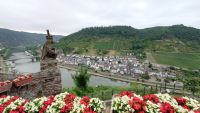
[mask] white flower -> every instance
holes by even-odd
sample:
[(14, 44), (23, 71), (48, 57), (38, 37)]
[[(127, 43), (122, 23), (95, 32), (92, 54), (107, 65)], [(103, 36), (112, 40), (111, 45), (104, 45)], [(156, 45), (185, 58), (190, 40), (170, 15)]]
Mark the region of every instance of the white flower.
[(91, 98), (89, 102), (89, 106), (93, 108), (95, 112), (100, 113), (104, 107), (104, 105), (103, 101), (99, 100), (101, 99), (95, 98)]
[(48, 105), (46, 113), (59, 113), (60, 112), (60, 108), (61, 109), (65, 106), (65, 102), (61, 101), (57, 101), (53, 102), (49, 107)]
[(4, 98), (0, 98), (0, 104), (3, 104), (12, 98), (14, 96), (8, 96)]
[(200, 108), (200, 104), (197, 100), (190, 98), (186, 97), (182, 97), (185, 98), (187, 100), (186, 105), (192, 108), (192, 110), (196, 110)]
[(177, 113), (188, 113), (189, 111), (188, 110), (183, 108), (182, 106), (176, 105), (172, 105), (174, 108), (176, 112)]
[(22, 105), (25, 101), (24, 99), (20, 98), (18, 98), (18, 99), (12, 102), (4, 109), (3, 113), (8, 113), (13, 110), (14, 110), (18, 107)]
[(82, 113), (84, 110), (86, 106), (80, 103), (81, 98), (80, 97), (76, 97), (74, 100), (73, 105), (74, 106), (71, 112), (72, 113)]
[(66, 95), (70, 94), (67, 92), (63, 92), (65, 93), (61, 93), (57, 95), (56, 95), (54, 99), (57, 101), (58, 100), (59, 101), (63, 101), (66, 96)]
[(133, 112), (134, 112), (134, 109), (131, 108), (129, 104), (130, 97), (129, 99), (129, 97), (125, 95), (126, 96), (120, 97), (115, 97), (112, 101), (111, 109), (120, 113)]
[(32, 112), (39, 112), (40, 108), (41, 109), (44, 102), (45, 101), (47, 100), (47, 97), (40, 97), (42, 98), (37, 98), (32, 101), (29, 102), (25, 104), (25, 111)]
[(155, 104), (150, 101), (147, 101), (146, 111), (149, 113), (161, 113), (159, 107), (160, 109), (160, 104)]
[(160, 102), (166, 102), (170, 103), (174, 105), (178, 105), (177, 101), (172, 97), (168, 94), (167, 93), (165, 94), (156, 94), (156, 95), (159, 99)]

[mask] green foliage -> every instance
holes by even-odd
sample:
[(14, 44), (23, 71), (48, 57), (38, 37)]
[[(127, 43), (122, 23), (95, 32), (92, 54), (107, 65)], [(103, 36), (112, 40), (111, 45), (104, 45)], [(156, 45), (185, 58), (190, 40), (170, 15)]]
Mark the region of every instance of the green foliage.
[(144, 74), (140, 77), (147, 80), (151, 79), (150, 78), (149, 74)]
[[(132, 27), (128, 26), (120, 26), (98, 27), (92, 27), (83, 29), (77, 32), (62, 38), (58, 44), (56, 44), (58, 48), (62, 48), (65, 53), (89, 54), (96, 54), (100, 55), (105, 54), (110, 54), (112, 50), (113, 54), (119, 53), (122, 55), (126, 55), (123, 53), (133, 52), (138, 59), (146, 59), (147, 56), (146, 53), (147, 52), (152, 54), (152, 60), (155, 60), (155, 63), (170, 65), (184, 68), (193, 69), (200, 69), (200, 64), (199, 60), (200, 58), (198, 53), (200, 53), (200, 30), (198, 29), (181, 25), (175, 25), (171, 26), (155, 27), (143, 29), (136, 29)], [(106, 52), (102, 52), (103, 49)]]
[(167, 78), (168, 80), (173, 81), (181, 81), (184, 85), (184, 87), (187, 91), (192, 92), (194, 91), (198, 96), (200, 93), (200, 80), (199, 75), (200, 77), (200, 71), (183, 70), (177, 70), (178, 76), (175, 77), (177, 78)]
[(97, 52), (98, 55), (105, 55), (109, 52), (106, 50), (105, 50), (98, 49)]
[[(144, 95), (144, 87), (145, 87), (145, 93), (147, 94), (152, 93), (156, 93), (155, 89), (156, 88), (152, 89), (149, 87), (147, 87), (136, 83), (131, 83), (130, 86), (122, 87), (107, 86), (103, 86), (89, 87), (85, 90), (81, 91), (80, 90), (76, 88), (67, 89), (63, 89), (63, 92), (67, 91), (68, 92), (73, 93), (80, 96), (87, 95), (91, 97), (94, 97), (99, 98), (103, 100), (108, 100), (112, 98), (113, 94), (118, 94), (122, 91), (131, 91), (141, 95)], [(81, 95), (80, 93), (81, 92)]]
[(135, 56), (137, 57), (135, 58), (141, 59), (145, 59), (146, 57), (146, 53), (142, 50), (135, 50), (133, 51)]
[(6, 50), (5, 48), (1, 50), (0, 53), (2, 55), (3, 55), (7, 52), (7, 48)]
[(84, 50), (79, 48), (78, 48), (72, 53), (77, 54), (82, 54)]
[(34, 56), (39, 56), (39, 55), (38, 51), (40, 47), (33, 45), (34, 46), (30, 46), (26, 47), (26, 51), (28, 51)]
[(158, 77), (156, 77), (156, 81), (161, 82), (161, 79)]
[(185, 68), (192, 69), (200, 69), (200, 61), (199, 63), (200, 57), (200, 53), (179, 53), (163, 52), (154, 52), (156, 53), (152, 53), (152, 55), (156, 61), (157, 63), (169, 65)]
[(152, 64), (150, 62), (148, 66), (150, 68), (152, 68)]
[(88, 86), (88, 81), (89, 83), (90, 76), (87, 72), (88, 69), (86, 67), (82, 66), (81, 66), (79, 70), (77, 71), (75, 75), (72, 75), (72, 79), (73, 79), (76, 86), (78, 88), (82, 90), (86, 90)]
[[(16, 31), (5, 29), (0, 28), (0, 42), (3, 46), (8, 47), (26, 46), (39, 44), (43, 44), (46, 40), (46, 35), (44, 34), (40, 34), (32, 33), (22, 32)], [(58, 41), (62, 36), (60, 36), (56, 35), (55, 37), (54, 35), (54, 40)]]
[[(200, 53), (200, 45), (199, 47), (200, 41), (200, 30), (195, 28), (183, 26), (184, 25), (176, 25), (172, 26), (160, 27), (155, 27), (144, 29), (136, 29), (129, 26), (119, 26), (99, 27), (95, 27), (85, 28), (77, 32), (67, 36), (60, 40), (60, 41), (57, 45), (58, 48), (62, 48), (65, 51), (68, 47), (73, 48), (77, 48), (81, 49), (83, 48), (87, 48), (88, 52), (92, 49), (109, 50), (122, 51), (131, 50), (135, 53), (137, 57), (142, 59), (146, 58), (145, 51), (152, 51), (157, 52), (155, 51), (177, 52), (185, 52), (192, 51), (190, 52), (199, 51)], [(69, 51), (72, 52), (74, 51)]]
[(6, 48), (0, 51), (0, 57), (1, 55), (4, 59), (8, 59), (11, 55), (11, 50), (8, 48)]

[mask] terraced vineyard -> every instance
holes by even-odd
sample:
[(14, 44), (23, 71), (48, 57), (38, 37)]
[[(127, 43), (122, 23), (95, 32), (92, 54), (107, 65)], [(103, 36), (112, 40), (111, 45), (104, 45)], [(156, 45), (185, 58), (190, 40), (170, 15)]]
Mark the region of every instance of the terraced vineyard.
[(185, 53), (177, 52), (178, 53), (174, 52), (153, 52), (151, 53), (153, 57), (154, 58), (156, 63), (162, 64), (175, 66), (179, 67), (186, 68), (194, 70), (196, 69), (200, 69), (200, 53), (189, 53), (183, 52)]

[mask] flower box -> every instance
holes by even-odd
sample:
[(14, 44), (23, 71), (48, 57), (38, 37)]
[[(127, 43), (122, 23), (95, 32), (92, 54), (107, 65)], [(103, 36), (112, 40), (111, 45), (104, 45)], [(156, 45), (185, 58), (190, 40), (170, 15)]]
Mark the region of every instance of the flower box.
[(23, 86), (31, 83), (32, 81), (32, 75), (23, 75), (19, 77), (18, 77), (15, 79), (13, 81), (16, 87)]
[(175, 97), (171, 96), (168, 94), (150, 94), (142, 96), (134, 94), (134, 93), (126, 91), (125, 91), (123, 92), (122, 92), (118, 95), (114, 97), (113, 98), (112, 100), (111, 113), (200, 113), (200, 102), (194, 99), (187, 97)]
[(0, 83), (0, 93), (5, 92), (10, 90), (12, 86), (12, 82), (8, 80), (7, 81), (1, 82)]
[(76, 95), (66, 92), (65, 93), (61, 93), (57, 95), (54, 96), (37, 98), (31, 101), (26, 100), (22, 98), (15, 96), (6, 96), (4, 95), (0, 96), (0, 113), (102, 113), (103, 110), (105, 106), (104, 107), (103, 101), (97, 98), (90, 98), (86, 96), (82, 97), (77, 97)]

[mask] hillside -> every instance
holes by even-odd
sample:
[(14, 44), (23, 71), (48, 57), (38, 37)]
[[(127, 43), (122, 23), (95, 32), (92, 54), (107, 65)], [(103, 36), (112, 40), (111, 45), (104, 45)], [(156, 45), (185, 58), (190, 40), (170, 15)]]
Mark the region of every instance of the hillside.
[[(37, 44), (41, 44), (45, 42), (46, 38), (45, 39), (46, 35), (47, 34), (41, 34), (33, 33), (23, 32), (15, 31), (7, 29), (0, 28), (0, 41), (1, 45), (5, 46), (6, 47), (12, 47), (21, 46), (25, 46), (29, 45), (28, 46)], [(54, 35), (54, 40), (58, 41), (61, 37), (64, 37), (62, 36), (56, 35), (55, 37)]]
[[(194, 62), (190, 56), (198, 56), (198, 54), (196, 53), (200, 53), (200, 30), (192, 27), (188, 27), (183, 25), (174, 25), (172, 26), (163, 26), (141, 29), (136, 29), (130, 26), (119, 26), (99, 27), (95, 27), (85, 28), (77, 32), (67, 36), (61, 39), (59, 43), (56, 46), (63, 49), (65, 53), (86, 54), (110, 55), (122, 55), (128, 52), (134, 52), (137, 57), (141, 59), (145, 59), (146, 57), (153, 62), (168, 65), (174, 65), (180, 67), (188, 68), (188, 66), (182, 66), (185, 65), (195, 63), (200, 64), (195, 61), (200, 61), (200, 59), (195, 59)], [(159, 59), (169, 60), (173, 59), (177, 62), (182, 62), (180, 63), (176, 63), (160, 60)], [(192, 55), (186, 55), (187, 60), (184, 60), (180, 57), (186, 54), (194, 54)], [(162, 53), (168, 53), (168, 55), (172, 54), (170, 59), (164, 57), (167, 56)], [(198, 65), (191, 68), (196, 69), (200, 68), (200, 66)], [(196, 57), (194, 58), (200, 58)]]
[(65, 49), (69, 48), (74, 49), (86, 48), (87, 49), (95, 49), (116, 50), (131, 50), (140, 46), (144, 46), (146, 49), (150, 49), (158, 51), (165, 49), (167, 51), (186, 51), (190, 50), (193, 51), (198, 49), (199, 48), (200, 38), (200, 30), (195, 28), (183, 26), (184, 25), (173, 25), (175, 26), (161, 27), (155, 27), (143, 29), (136, 29), (129, 26), (121, 26), (101, 27), (97, 27), (85, 28), (77, 32), (67, 36), (60, 40), (59, 47)]

